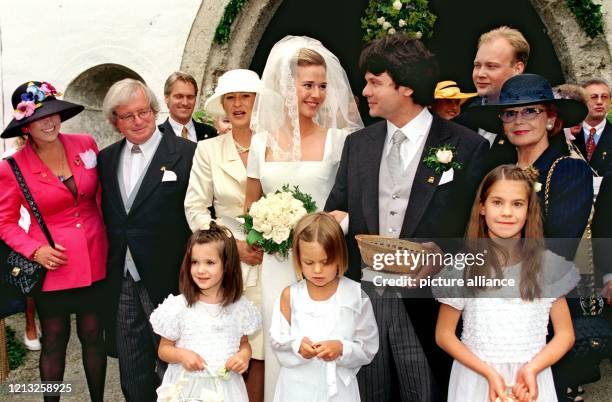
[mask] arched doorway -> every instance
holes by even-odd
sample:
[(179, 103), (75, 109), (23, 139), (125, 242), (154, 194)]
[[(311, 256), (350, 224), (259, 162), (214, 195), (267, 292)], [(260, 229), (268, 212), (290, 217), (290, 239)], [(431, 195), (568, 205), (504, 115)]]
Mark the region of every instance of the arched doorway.
[(111, 144), (121, 138), (106, 121), (102, 113), (102, 104), (104, 97), (113, 83), (125, 78), (132, 78), (145, 82), (142, 78), (129, 68), (116, 64), (101, 64), (85, 71), (78, 75), (68, 86), (64, 95), (65, 99), (85, 106), (85, 110), (74, 118), (62, 124), (62, 129), (68, 132), (88, 132), (95, 136), (97, 144), (101, 148)]
[[(429, 0), (430, 8), (438, 17), (433, 38), (424, 41), (442, 59), (442, 73), (456, 79), (467, 88), (471, 85), (470, 72), (478, 35), (493, 27), (504, 24), (511, 25), (523, 31), (535, 49), (527, 71), (537, 72), (546, 76), (555, 84), (562, 81), (575, 82), (596, 75), (612, 81), (612, 60), (609, 44), (603, 34), (593, 40), (586, 36), (569, 10), (565, 0), (465, 0), (460, 2), (444, 0)], [(312, 0), (307, 2), (296, 0), (250, 0), (241, 11), (233, 25), (229, 42), (222, 45), (212, 43), (215, 27), (222, 15), (211, 15), (210, 8), (213, 3), (225, 6), (226, 0), (205, 0), (195, 19), (184, 50), (181, 69), (193, 73), (202, 83), (203, 93), (211, 91), (221, 73), (233, 68), (251, 68), (261, 72), (268, 53), (273, 44), (287, 34), (307, 34), (320, 39), (339, 56), (348, 73), (355, 93), (361, 92), (361, 79), (356, 72), (357, 53), (361, 46), (360, 20), (368, 0)]]
[[(495, 7), (487, 0), (460, 1), (429, 0), (429, 8), (437, 16), (433, 37), (422, 39), (430, 50), (437, 55), (442, 79), (451, 79), (460, 83), (461, 88), (473, 90), (471, 74), (477, 41), (480, 34), (500, 25), (506, 25), (519, 29), (526, 37), (532, 49), (532, 54), (526, 71), (543, 75), (555, 85), (565, 81), (559, 61), (545, 27), (529, 0), (505, 0), (495, 2)], [(306, 35), (318, 39), (337, 56), (346, 70), (354, 93), (360, 95), (364, 82), (358, 70), (358, 59), (362, 46), (360, 21), (369, 0), (312, 0), (305, 2), (298, 0), (284, 0), (275, 13), (261, 39), (249, 67), (260, 74), (263, 70), (267, 56), (275, 43), (286, 35)], [(367, 107), (362, 100), (361, 115), (367, 120)]]

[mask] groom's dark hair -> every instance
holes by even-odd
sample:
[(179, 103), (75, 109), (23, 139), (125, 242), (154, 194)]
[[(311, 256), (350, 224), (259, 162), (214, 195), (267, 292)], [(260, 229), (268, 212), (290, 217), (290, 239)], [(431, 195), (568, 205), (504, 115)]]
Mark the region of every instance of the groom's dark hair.
[(412, 95), (413, 101), (422, 106), (433, 104), (435, 86), (438, 81), (438, 66), (435, 55), (428, 50), (420, 40), (411, 38), (404, 34), (398, 33), (392, 35), (388, 35), (370, 42), (362, 50), (359, 61), (359, 69), (364, 75), (368, 72), (377, 75), (387, 72), (397, 86), (404, 86), (409, 87), (414, 91)]

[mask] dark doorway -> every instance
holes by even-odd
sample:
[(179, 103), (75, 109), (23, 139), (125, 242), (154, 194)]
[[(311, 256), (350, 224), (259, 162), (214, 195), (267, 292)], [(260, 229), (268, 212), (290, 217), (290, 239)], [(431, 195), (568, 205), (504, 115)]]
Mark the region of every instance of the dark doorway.
[[(565, 80), (551, 42), (544, 26), (529, 0), (463, 0), (459, 1), (445, 0), (429, 0), (430, 9), (437, 17), (433, 36), (423, 41), (438, 57), (442, 79), (451, 79), (457, 81), (462, 89), (470, 91), (474, 89), (471, 78), (471, 68), (476, 49), (477, 40), (480, 34), (500, 25), (506, 25), (519, 29), (525, 36), (531, 45), (531, 55), (526, 71), (543, 75), (554, 85), (561, 83)], [(318, 39), (337, 56), (346, 70), (354, 93), (361, 96), (364, 81), (357, 68), (358, 57), (362, 47), (360, 20), (369, 0), (284, 0), (269, 24), (254, 55), (250, 68), (261, 74), (270, 50), (275, 43), (287, 35), (305, 35)], [(367, 105), (361, 102), (362, 116), (367, 119)]]

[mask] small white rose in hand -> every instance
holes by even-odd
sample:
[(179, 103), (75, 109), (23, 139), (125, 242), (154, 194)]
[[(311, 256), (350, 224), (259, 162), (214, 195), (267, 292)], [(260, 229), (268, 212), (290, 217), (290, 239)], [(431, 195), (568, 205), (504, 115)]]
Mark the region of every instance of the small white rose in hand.
[(436, 152), (436, 157), (439, 162), (443, 164), (447, 164), (451, 162), (453, 158), (453, 154), (451, 150), (447, 150), (441, 149)]

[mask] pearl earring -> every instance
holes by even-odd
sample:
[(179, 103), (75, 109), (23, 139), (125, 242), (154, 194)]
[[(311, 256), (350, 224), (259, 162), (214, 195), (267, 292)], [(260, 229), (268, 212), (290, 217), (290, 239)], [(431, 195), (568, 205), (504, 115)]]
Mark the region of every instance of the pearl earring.
[(552, 130), (554, 126), (553, 123), (549, 122), (548, 122), (546, 126), (546, 128), (549, 132), (550, 131)]

